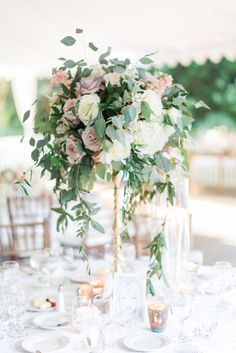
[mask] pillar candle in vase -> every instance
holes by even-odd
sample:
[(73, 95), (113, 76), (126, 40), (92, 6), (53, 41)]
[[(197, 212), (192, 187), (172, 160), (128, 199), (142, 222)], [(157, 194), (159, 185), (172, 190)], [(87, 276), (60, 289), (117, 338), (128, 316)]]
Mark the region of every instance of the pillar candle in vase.
[(162, 303), (158, 303), (156, 304), (152, 304), (148, 305), (148, 312), (151, 330), (154, 332), (163, 332), (165, 329), (167, 323), (168, 311), (168, 307), (166, 304)]

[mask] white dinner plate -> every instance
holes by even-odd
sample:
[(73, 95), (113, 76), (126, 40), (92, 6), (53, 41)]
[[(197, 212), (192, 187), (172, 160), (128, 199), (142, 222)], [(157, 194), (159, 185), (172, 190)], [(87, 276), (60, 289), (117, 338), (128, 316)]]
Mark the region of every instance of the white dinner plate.
[(76, 270), (77, 271), (72, 271), (68, 272), (67, 276), (70, 281), (83, 284), (89, 283), (89, 275), (85, 274), (82, 274)]
[(39, 351), (42, 353), (52, 353), (56, 352), (56, 353), (69, 346), (70, 342), (70, 339), (64, 334), (53, 333), (51, 334), (40, 334), (29, 337), (26, 338), (21, 344), (23, 349), (28, 352), (31, 353), (36, 353), (34, 352)]
[(49, 312), (51, 313), (47, 313), (36, 316), (33, 320), (34, 325), (40, 328), (51, 330), (55, 330), (62, 329), (68, 326), (69, 324), (64, 325), (60, 326), (59, 324), (67, 322), (70, 322), (70, 316), (67, 314), (60, 313), (56, 312)]
[(124, 344), (127, 348), (135, 351), (146, 352), (154, 351), (158, 349), (162, 348), (170, 343), (170, 339), (166, 336), (162, 334), (154, 333), (149, 332), (151, 333), (146, 333), (133, 336), (128, 336), (124, 338)]

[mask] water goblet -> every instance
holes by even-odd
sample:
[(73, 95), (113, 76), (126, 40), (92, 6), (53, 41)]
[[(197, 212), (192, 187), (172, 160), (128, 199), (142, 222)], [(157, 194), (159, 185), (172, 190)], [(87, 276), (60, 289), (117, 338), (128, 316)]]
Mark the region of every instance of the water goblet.
[(202, 340), (206, 343), (209, 343), (218, 325), (219, 317), (219, 313), (216, 307), (216, 297), (213, 295), (200, 295), (194, 299), (193, 311), (193, 315), (198, 326), (194, 330), (194, 335), (195, 339)]
[(5, 273), (5, 281), (9, 284), (16, 283), (19, 279), (19, 263), (16, 261), (4, 261), (2, 264), (2, 266), (8, 269)]
[(72, 306), (72, 321), (73, 325), (79, 333), (80, 329), (80, 322), (82, 318), (87, 316), (91, 316), (92, 310), (92, 305), (91, 298), (87, 296), (78, 296), (80, 295), (73, 297)]
[(15, 288), (13, 287), (10, 292), (8, 296), (8, 305), (7, 305), (10, 318), (10, 319), (7, 332), (10, 337), (14, 337), (16, 338), (21, 337), (25, 335), (24, 329), (24, 325), (21, 323), (21, 319), (26, 310), (26, 301), (25, 294), (23, 290), (16, 287)]
[(220, 312), (223, 311), (227, 310), (230, 304), (224, 299), (224, 293), (227, 289), (230, 283), (230, 281), (232, 277), (232, 266), (230, 262), (224, 261), (219, 261), (215, 263), (214, 267), (216, 278), (215, 284), (216, 288), (216, 291), (218, 295), (219, 300), (218, 301), (217, 306)]
[(106, 347), (107, 347), (107, 343), (106, 342), (107, 340), (105, 336), (106, 332), (106, 328), (111, 324), (112, 318), (112, 301), (111, 297), (107, 297), (102, 295), (98, 295), (94, 297), (93, 302), (94, 309), (96, 309), (95, 312), (95, 316), (97, 312), (101, 316), (103, 332), (103, 346)]
[(177, 320), (180, 326), (180, 329), (178, 335), (178, 340), (182, 342), (187, 342), (191, 339), (185, 334), (184, 329), (186, 320), (190, 318), (192, 306), (191, 308), (192, 300), (192, 298), (190, 294), (191, 293), (178, 291), (173, 294), (171, 301), (171, 311), (174, 316)]

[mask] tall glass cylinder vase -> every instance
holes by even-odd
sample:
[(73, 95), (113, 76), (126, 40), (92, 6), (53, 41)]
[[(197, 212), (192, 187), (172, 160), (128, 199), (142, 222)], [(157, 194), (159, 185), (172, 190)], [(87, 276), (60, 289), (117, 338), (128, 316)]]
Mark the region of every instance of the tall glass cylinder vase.
[(183, 266), (189, 251), (189, 240), (190, 236), (189, 231), (188, 196), (188, 178), (179, 178), (174, 180), (175, 192), (174, 204), (172, 206), (168, 201), (165, 193), (157, 195), (152, 204), (152, 234), (154, 238), (160, 232), (164, 233), (165, 243), (165, 247), (162, 251), (162, 259), (163, 277), (166, 281), (169, 287), (172, 288), (176, 287), (181, 282)]

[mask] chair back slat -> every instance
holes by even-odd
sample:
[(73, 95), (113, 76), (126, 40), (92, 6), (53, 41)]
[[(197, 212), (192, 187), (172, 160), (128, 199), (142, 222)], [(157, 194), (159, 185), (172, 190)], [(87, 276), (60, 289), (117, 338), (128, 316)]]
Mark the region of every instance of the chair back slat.
[(0, 225), (0, 257), (12, 256), (13, 257), (19, 257), (24, 256), (24, 253), (35, 250), (45, 249), (45, 248), (49, 247), (50, 243), (48, 229), (48, 220), (44, 219), (43, 221), (39, 222), (31, 222), (22, 224), (18, 224)]

